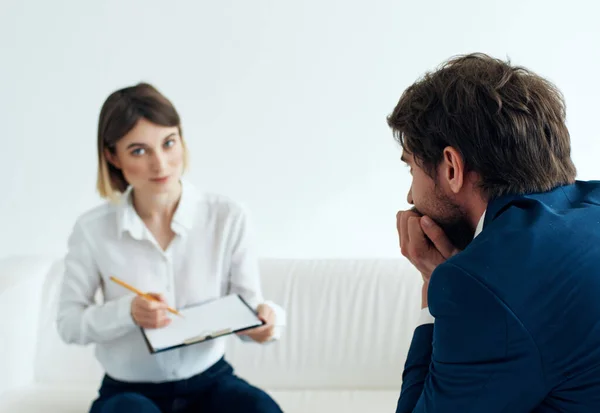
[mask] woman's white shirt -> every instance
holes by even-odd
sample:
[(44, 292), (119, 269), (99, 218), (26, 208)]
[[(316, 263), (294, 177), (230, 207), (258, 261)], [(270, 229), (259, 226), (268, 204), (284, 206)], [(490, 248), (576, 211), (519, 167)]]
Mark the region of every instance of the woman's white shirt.
[[(143, 382), (158, 382), (185, 379), (204, 371), (224, 355), (225, 343), (223, 338), (152, 355), (148, 350), (141, 331), (131, 318), (131, 302), (136, 295), (108, 279), (115, 276), (143, 291), (161, 293), (166, 297), (169, 305), (180, 309), (231, 293), (238, 293), (254, 308), (263, 303), (270, 304), (276, 315), (276, 339), (285, 323), (286, 313), (279, 305), (263, 300), (257, 257), (254, 252), (248, 221), (243, 209), (235, 202), (223, 196), (201, 193), (186, 180), (182, 180), (182, 194), (171, 225), (176, 235), (166, 250), (162, 250), (133, 207), (130, 189), (124, 193), (119, 204), (107, 203), (84, 214), (77, 220), (68, 241), (68, 250), (65, 260), (65, 272), (61, 287), (57, 320), (58, 331), (64, 342), (82, 344), (96, 343), (95, 355), (108, 375), (117, 380)], [(95, 299), (100, 288), (104, 300), (99, 302)]]

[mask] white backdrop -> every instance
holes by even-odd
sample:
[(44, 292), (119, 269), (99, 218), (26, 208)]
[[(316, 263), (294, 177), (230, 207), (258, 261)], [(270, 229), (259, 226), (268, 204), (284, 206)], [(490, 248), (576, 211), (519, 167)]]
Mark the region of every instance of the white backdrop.
[(600, 94), (600, 26), (597, 21), (600, 7), (593, 2), (530, 0), (479, 1), (335, 0), (259, 1), (44, 1), (0, 0), (0, 110), (2, 126), (0, 174), (3, 188), (0, 200), (0, 256), (23, 253), (62, 254), (75, 217), (101, 202), (95, 193), (97, 115), (104, 99), (115, 89), (143, 80), (153, 83), (173, 101), (182, 116), (184, 133), (191, 151), (190, 181), (208, 190), (221, 192), (245, 203), (254, 218), (260, 255), (272, 257), (399, 257), (395, 228), (395, 212), (404, 206), (410, 178), (399, 160), (400, 153), (384, 120), (405, 88), (426, 70), (453, 55), (479, 50), (527, 66), (557, 83), (566, 96), (574, 157), (581, 179), (598, 178), (597, 98)]

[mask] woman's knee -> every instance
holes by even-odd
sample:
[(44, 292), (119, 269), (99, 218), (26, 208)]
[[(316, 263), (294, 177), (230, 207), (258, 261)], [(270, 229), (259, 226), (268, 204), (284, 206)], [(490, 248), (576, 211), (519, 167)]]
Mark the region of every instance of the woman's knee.
[(248, 385), (237, 387), (237, 392), (233, 391), (229, 395), (234, 403), (236, 407), (230, 411), (243, 411), (247, 413), (282, 413), (282, 410), (272, 397), (263, 390), (248, 384)]

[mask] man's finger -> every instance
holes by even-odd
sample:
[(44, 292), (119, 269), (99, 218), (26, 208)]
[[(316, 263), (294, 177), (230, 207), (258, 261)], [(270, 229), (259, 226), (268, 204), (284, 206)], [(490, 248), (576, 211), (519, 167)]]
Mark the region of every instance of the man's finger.
[(431, 241), (443, 257), (447, 259), (456, 254), (458, 251), (455, 247), (449, 240), (444, 232), (430, 217), (423, 216), (420, 221), (422, 229), (425, 234)]
[(416, 250), (413, 252), (419, 252), (424, 253), (428, 246), (427, 239), (421, 227), (419, 218), (415, 216), (409, 216), (407, 224), (407, 230), (408, 236), (410, 240), (411, 245)]
[(398, 236), (399, 246), (401, 247), (402, 238), (401, 233), (401, 219), (403, 211), (398, 211), (396, 215), (396, 224)]
[(407, 224), (408, 215), (406, 211), (399, 213), (399, 219), (397, 219), (397, 226), (399, 237), (401, 251), (403, 255), (406, 255), (406, 249), (409, 244), (409, 238)]

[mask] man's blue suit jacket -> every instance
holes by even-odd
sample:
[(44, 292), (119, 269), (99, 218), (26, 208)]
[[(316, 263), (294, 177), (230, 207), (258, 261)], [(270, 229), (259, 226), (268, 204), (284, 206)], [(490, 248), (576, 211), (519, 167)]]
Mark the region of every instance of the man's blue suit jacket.
[(428, 293), (429, 309), (436, 322), (416, 327), (406, 362), (397, 412), (442, 413), (600, 412), (600, 182), (577, 182), (573, 185), (563, 186), (549, 192), (522, 196), (504, 196), (490, 202), (485, 214), (483, 230), (466, 249), (436, 268), (431, 277)]

